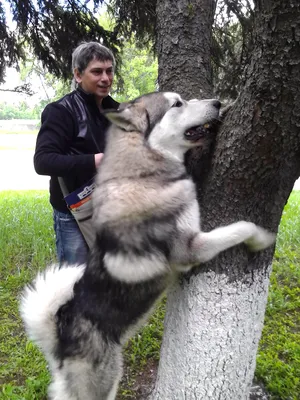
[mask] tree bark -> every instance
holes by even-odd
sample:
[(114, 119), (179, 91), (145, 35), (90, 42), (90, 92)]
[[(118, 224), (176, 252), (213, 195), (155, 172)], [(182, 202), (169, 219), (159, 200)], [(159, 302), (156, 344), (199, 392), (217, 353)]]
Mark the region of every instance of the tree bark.
[[(300, 171), (300, 90), (300, 5), (298, 0), (260, 0), (256, 3), (255, 36), (255, 47), (243, 89), (234, 107), (228, 115), (212, 149), (209, 167), (200, 170), (195, 164), (192, 170), (198, 187), (203, 231), (243, 219), (252, 221), (276, 233), (280, 220), (282, 211)], [(188, 276), (184, 276), (169, 294), (164, 337), (157, 381), (151, 399), (243, 400), (248, 398), (255, 369), (256, 354), (264, 318), (273, 248), (253, 255), (243, 245), (225, 252), (211, 262), (196, 269)], [(165, 39), (169, 33), (159, 32)], [(177, 29), (178, 33), (185, 28), (179, 25)], [(167, 62), (163, 56), (159, 61)], [(177, 68), (175, 73), (181, 75)], [(160, 14), (159, 18), (167, 18)], [(176, 65), (172, 58), (171, 64)]]
[(178, 92), (186, 99), (211, 97), (212, 89), (212, 79), (210, 58), (212, 53), (210, 53), (212, 33), (211, 27), (213, 22), (215, 7), (215, 0), (209, 0), (194, 1), (186, 0), (179, 0), (177, 1), (167, 0), (157, 2), (157, 51), (159, 59), (158, 75), (158, 79), (160, 90)]

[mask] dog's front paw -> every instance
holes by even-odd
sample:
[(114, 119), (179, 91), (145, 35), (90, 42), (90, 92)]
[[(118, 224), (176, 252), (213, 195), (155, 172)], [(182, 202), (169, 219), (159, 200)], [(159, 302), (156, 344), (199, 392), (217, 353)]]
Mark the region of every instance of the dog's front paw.
[(268, 231), (263, 228), (256, 226), (255, 232), (251, 238), (245, 241), (245, 243), (249, 248), (250, 250), (254, 252), (262, 250), (270, 246), (274, 243), (276, 239), (276, 235), (273, 233)]

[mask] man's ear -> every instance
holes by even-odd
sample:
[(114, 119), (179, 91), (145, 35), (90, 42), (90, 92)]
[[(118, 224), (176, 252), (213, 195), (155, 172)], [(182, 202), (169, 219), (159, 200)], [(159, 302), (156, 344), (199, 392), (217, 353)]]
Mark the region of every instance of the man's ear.
[(118, 110), (104, 110), (104, 115), (114, 124), (120, 128), (128, 132), (133, 131), (144, 132), (147, 127), (147, 117), (146, 110), (141, 105), (135, 104), (126, 103), (122, 103)]
[(73, 75), (75, 80), (78, 84), (81, 83), (82, 79), (81, 77), (81, 73), (79, 72), (78, 68), (74, 68)]

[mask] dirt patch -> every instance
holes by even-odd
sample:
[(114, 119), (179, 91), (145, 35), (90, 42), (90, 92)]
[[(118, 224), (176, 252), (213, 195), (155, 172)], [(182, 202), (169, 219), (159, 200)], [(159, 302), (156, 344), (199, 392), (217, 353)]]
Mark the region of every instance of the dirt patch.
[[(158, 361), (150, 360), (149, 361), (141, 372), (136, 375), (134, 381), (130, 383), (130, 371), (125, 366), (125, 369), (121, 385), (126, 394), (126, 385), (130, 389), (126, 396), (119, 394), (116, 400), (122, 400), (126, 399), (135, 400), (147, 400), (154, 388), (158, 369)], [(254, 381), (251, 389), (250, 394), (249, 400), (269, 400), (270, 398), (266, 390), (262, 384), (258, 382)]]
[(147, 364), (144, 366), (143, 370), (137, 373), (133, 377), (133, 374), (129, 367), (125, 364), (124, 369), (123, 376), (121, 381), (119, 393), (116, 400), (146, 400), (151, 393), (154, 388), (155, 383), (157, 374), (158, 366), (158, 361), (149, 360)]
[(158, 362), (156, 361), (151, 360), (146, 366), (144, 370), (137, 375), (133, 390), (137, 393), (135, 399), (138, 400), (146, 400), (147, 398), (151, 393), (153, 391), (156, 379), (158, 367)]

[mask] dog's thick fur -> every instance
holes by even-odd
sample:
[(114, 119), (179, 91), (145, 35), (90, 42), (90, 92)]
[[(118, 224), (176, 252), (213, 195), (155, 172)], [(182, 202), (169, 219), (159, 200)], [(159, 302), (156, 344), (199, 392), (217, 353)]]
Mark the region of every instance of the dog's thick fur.
[(192, 147), (201, 146), (213, 123), (219, 116), (220, 103), (215, 100), (195, 101), (186, 102), (176, 93), (153, 93), (122, 105), (118, 111), (112, 111), (106, 115), (113, 122), (108, 134), (106, 153), (97, 175), (97, 186), (93, 196), (94, 208), (93, 219), (97, 234), (87, 265), (58, 267), (54, 265), (38, 276), (33, 285), (26, 288), (21, 301), (21, 313), (29, 337), (38, 344), (44, 353), (52, 373), (52, 383), (49, 389), (49, 398), (55, 400), (114, 400), (122, 369), (122, 346), (144, 320), (166, 288), (171, 277), (179, 271), (188, 271), (192, 266), (209, 260), (225, 249), (244, 242), (254, 251), (263, 249), (273, 243), (275, 236), (252, 223), (242, 221), (205, 233), (200, 231), (200, 217), (194, 184), (186, 172), (183, 162), (185, 152)]

